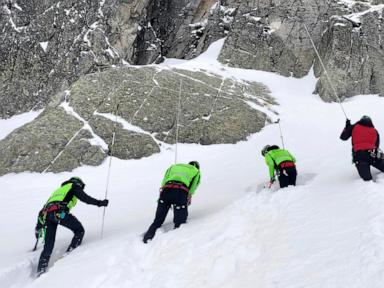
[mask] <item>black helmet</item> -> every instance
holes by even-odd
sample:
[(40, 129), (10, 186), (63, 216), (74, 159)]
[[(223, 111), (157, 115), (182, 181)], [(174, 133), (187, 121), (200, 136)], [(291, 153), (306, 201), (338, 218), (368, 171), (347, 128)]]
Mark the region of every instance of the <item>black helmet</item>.
[(80, 185), (84, 190), (85, 184), (80, 177), (72, 176), (74, 177), (72, 177), (67, 181), (72, 183), (74, 184), (76, 184)]
[(362, 116), (359, 122), (359, 124), (364, 125), (362, 126), (373, 127), (373, 125), (372, 121), (370, 117), (366, 115)]
[(269, 148), (272, 146), (269, 145), (268, 145), (264, 146), (264, 147), (261, 151), (262, 156), (265, 156), (269, 150)]
[(197, 169), (201, 169), (200, 168), (199, 162), (195, 161), (192, 161), (188, 163), (188, 164), (193, 166), (197, 168)]
[(266, 145), (262, 150), (261, 152), (262, 156), (265, 156), (269, 151), (279, 149), (281, 148), (277, 145)]

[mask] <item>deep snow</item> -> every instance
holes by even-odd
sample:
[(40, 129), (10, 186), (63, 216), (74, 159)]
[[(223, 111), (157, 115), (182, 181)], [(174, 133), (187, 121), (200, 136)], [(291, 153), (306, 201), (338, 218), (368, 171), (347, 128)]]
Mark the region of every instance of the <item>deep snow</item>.
[[(69, 244), (71, 233), (64, 228), (59, 228), (51, 267), (48, 273), (33, 281), (30, 276), (41, 250), (35, 253), (28, 252), (34, 245), (33, 231), (37, 213), (52, 191), (63, 181), (73, 175), (81, 176), (87, 184), (86, 192), (97, 198), (104, 198), (108, 161), (99, 167), (82, 167), (70, 173), (51, 174), (25, 173), (0, 177), (0, 210), (5, 217), (0, 218), (2, 234), (0, 241), (0, 287), (7, 287), (191, 287), (296, 287), (360, 287), (384, 287), (384, 194), (384, 175), (373, 170), (376, 183), (363, 183), (351, 163), (350, 142), (339, 141), (339, 135), (344, 126), (344, 116), (338, 103), (324, 103), (313, 92), (316, 80), (312, 73), (303, 79), (287, 78), (266, 72), (228, 68), (215, 61), (223, 40), (213, 44), (206, 53), (191, 61), (167, 60), (162, 69), (172, 66), (187, 69), (201, 69), (228, 77), (263, 82), (280, 105), (268, 108), (278, 111), (279, 116), (270, 114), (273, 121), (280, 117), (286, 147), (297, 157), (300, 177), (298, 186), (285, 189), (264, 189), (263, 185), (268, 179), (268, 170), (259, 152), (265, 144), (280, 144), (279, 126), (275, 124), (268, 125), (261, 132), (235, 145), (217, 145), (207, 146), (178, 144), (179, 162), (197, 160), (201, 163), (202, 182), (190, 207), (189, 223), (172, 232), (171, 216), (153, 241), (146, 245), (141, 242), (141, 235), (153, 220), (159, 184), (166, 169), (174, 161), (174, 147), (167, 147), (159, 154), (140, 160), (123, 161), (113, 158), (108, 196), (110, 204), (106, 211), (105, 236), (100, 240), (102, 209), (80, 203), (73, 211), (87, 229), (83, 245), (61, 260), (55, 262)], [(371, 94), (348, 99), (343, 104), (348, 115), (354, 122), (364, 114), (370, 115), (378, 131), (384, 134), (383, 98)], [(0, 134), (4, 123), (11, 123), (12, 119), (1, 121)]]

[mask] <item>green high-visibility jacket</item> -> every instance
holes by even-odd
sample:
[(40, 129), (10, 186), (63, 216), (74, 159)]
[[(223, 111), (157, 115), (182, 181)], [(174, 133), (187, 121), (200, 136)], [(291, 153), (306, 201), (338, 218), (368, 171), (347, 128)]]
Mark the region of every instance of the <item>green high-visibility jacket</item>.
[(72, 188), (73, 184), (71, 183), (69, 183), (62, 186), (53, 192), (46, 204), (46, 205), (53, 202), (62, 202), (65, 200), (69, 201), (68, 202), (67, 207), (69, 210), (73, 208), (77, 203), (77, 197), (73, 195), (71, 198), (72, 199), (66, 199), (68, 193)]
[(275, 149), (266, 153), (265, 158), (266, 164), (268, 165), (269, 169), (269, 175), (272, 181), (273, 177), (274, 179), (275, 170), (281, 163), (286, 161), (290, 161), (295, 163), (296, 161), (295, 157), (287, 150), (281, 149)]
[(199, 169), (192, 165), (188, 164), (174, 164), (168, 168), (162, 181), (161, 186), (164, 186), (167, 182), (171, 181), (182, 182), (185, 186), (189, 188), (189, 196), (192, 196), (195, 192), (197, 188), (200, 183), (200, 177), (201, 177)]

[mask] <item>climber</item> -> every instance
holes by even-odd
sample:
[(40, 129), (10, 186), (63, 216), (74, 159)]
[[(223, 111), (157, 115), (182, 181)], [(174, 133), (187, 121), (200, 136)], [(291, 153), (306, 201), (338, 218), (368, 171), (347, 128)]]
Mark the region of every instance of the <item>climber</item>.
[(153, 222), (150, 226), (148, 230), (144, 235), (143, 242), (146, 243), (154, 237), (157, 229), (162, 225), (171, 206), (173, 204), (174, 216), (174, 229), (178, 228), (181, 224), (186, 223), (188, 215), (188, 207), (191, 203), (191, 199), (197, 188), (200, 183), (200, 167), (198, 161), (192, 161), (187, 164), (175, 164), (169, 167), (166, 172), (161, 185), (156, 214)]
[(275, 170), (278, 177), (279, 183), (281, 188), (287, 187), (289, 185), (296, 185), (297, 170), (295, 165), (296, 159), (290, 153), (290, 152), (284, 149), (280, 149), (278, 145), (266, 145), (262, 150), (262, 154), (265, 158), (266, 163), (269, 167), (269, 171), (270, 181), (268, 187), (271, 187), (275, 180)]
[(364, 116), (358, 121), (353, 126), (348, 118), (345, 127), (340, 136), (341, 140), (345, 141), (352, 137), (352, 153), (353, 161), (361, 178), (365, 181), (371, 181), (372, 177), (370, 169), (371, 165), (384, 173), (384, 162), (383, 155), (379, 147), (379, 134), (373, 125), (371, 118), (368, 116)]
[(77, 247), (81, 244), (85, 232), (81, 223), (69, 212), (76, 204), (78, 199), (83, 202), (100, 207), (108, 205), (108, 200), (97, 200), (86, 194), (83, 190), (85, 186), (84, 182), (78, 177), (73, 177), (61, 184), (61, 187), (54, 191), (40, 212), (39, 212), (37, 224), (35, 228), (35, 235), (37, 239), (40, 237), (44, 239), (44, 247), (40, 257), (37, 269), (37, 274), (39, 277), (42, 273), (46, 272), (55, 241), (57, 226), (61, 225), (71, 230), (75, 234), (67, 250), (69, 252)]

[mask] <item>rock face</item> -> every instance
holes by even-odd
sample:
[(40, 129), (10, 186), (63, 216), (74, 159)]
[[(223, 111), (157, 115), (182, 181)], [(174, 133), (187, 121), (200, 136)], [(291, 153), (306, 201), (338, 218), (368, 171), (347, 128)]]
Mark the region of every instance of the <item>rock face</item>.
[(127, 0), (93, 1), (78, 0), (58, 1), (0, 0), (0, 112), (0, 118), (6, 118), (19, 113), (46, 106), (53, 96), (66, 89), (83, 75), (106, 69), (114, 65), (121, 65), (126, 62), (133, 64), (157, 63), (168, 57), (189, 59), (198, 55), (217, 39), (227, 37), (225, 44), (220, 56), (220, 61), (234, 67), (266, 70), (289, 76), (301, 77), (307, 74), (314, 63), (316, 76), (320, 78), (316, 90), (324, 100), (334, 100), (334, 96), (318, 62), (305, 28), (309, 31), (329, 71), (336, 90), (341, 98), (367, 93), (383, 93), (382, 73), (383, 69), (383, 0), (347, 1), (308, 0), (304, 1), (290, 0), (285, 1), (273, 0), (244, 1), (240, 0)]
[[(149, 67), (129, 67), (111, 69), (101, 73), (93, 73), (82, 77), (71, 86), (70, 90), (58, 94), (38, 118), (13, 132), (0, 142), (0, 175), (11, 172), (32, 171), (52, 171), (57, 172), (71, 170), (82, 165), (99, 165), (109, 154), (124, 159), (134, 159), (149, 156), (160, 151), (160, 147), (175, 143), (178, 128), (178, 142), (207, 144), (222, 143), (234, 143), (247, 138), (250, 134), (260, 131), (267, 119), (265, 114), (258, 111), (257, 107), (265, 106), (267, 109), (273, 102), (267, 89), (261, 84), (240, 82), (204, 72), (194, 72), (183, 70)], [(112, 148), (113, 134), (115, 143)]]
[(150, 2), (148, 7), (146, 17), (142, 20), (139, 32), (135, 44), (137, 51), (134, 62), (139, 64), (160, 63), (165, 57), (172, 58), (180, 58), (189, 59), (197, 56), (207, 49), (212, 42), (224, 37), (228, 34), (232, 20), (232, 15), (236, 9), (227, 9), (223, 6), (219, 5), (220, 1), (212, 0), (159, 0)]
[[(341, 17), (332, 17), (329, 23), (328, 28), (323, 37), (320, 44), (320, 50), (326, 62), (330, 77), (338, 96), (342, 99), (346, 97), (361, 94), (377, 94), (384, 95), (384, 32), (384, 9), (372, 9), (365, 12), (361, 12), (359, 16)], [(337, 100), (325, 76), (321, 71), (319, 65), (316, 65), (315, 74), (320, 78), (317, 84), (316, 91), (326, 100)]]
[[(251, 5), (246, 1), (233, 1), (225, 3), (231, 7), (236, 7), (236, 12), (231, 29), (219, 59), (230, 66), (276, 72), (286, 76), (302, 77), (308, 73), (314, 62), (315, 75), (320, 78), (315, 91), (326, 101), (332, 101), (359, 94), (384, 94), (383, 77), (384, 62), (383, 58), (384, 52), (382, 43), (383, 35), (383, 5), (375, 6), (383, 1), (330, 1), (320, 0), (296, 1), (292, 0), (284, 1), (259, 1)], [(306, 29), (312, 37), (315, 45), (319, 50), (337, 94), (333, 92), (315, 53)]]
[(0, 5), (0, 105), (0, 117), (4, 118), (39, 107), (44, 107), (56, 93), (65, 89), (82, 75), (90, 73), (111, 65), (120, 63), (124, 59), (130, 59), (133, 53), (132, 49), (140, 16), (146, 5), (146, 1), (140, 0), (127, 2), (122, 0), (102, 1), (85, 1), (71, 0), (65, 1), (49, 0), (45, 1), (15, 0), (1, 0)]
[[(0, 118), (6, 118), (16, 114), (45, 106), (55, 94), (67, 88), (83, 75), (126, 62), (133, 64), (151, 63), (164, 57), (191, 57), (199, 54), (213, 41), (223, 37), (224, 30), (229, 29), (228, 25), (215, 26), (213, 21), (207, 26), (207, 18), (217, 18), (224, 12), (208, 13), (215, 1), (211, 0), (191, 1), (136, 0), (130, 1), (121, 0), (99, 1), (70, 0), (66, 1), (50, 0), (43, 1), (15, 0), (0, 0), (0, 7), (0, 98)], [(158, 53), (152, 52), (158, 49)]]

